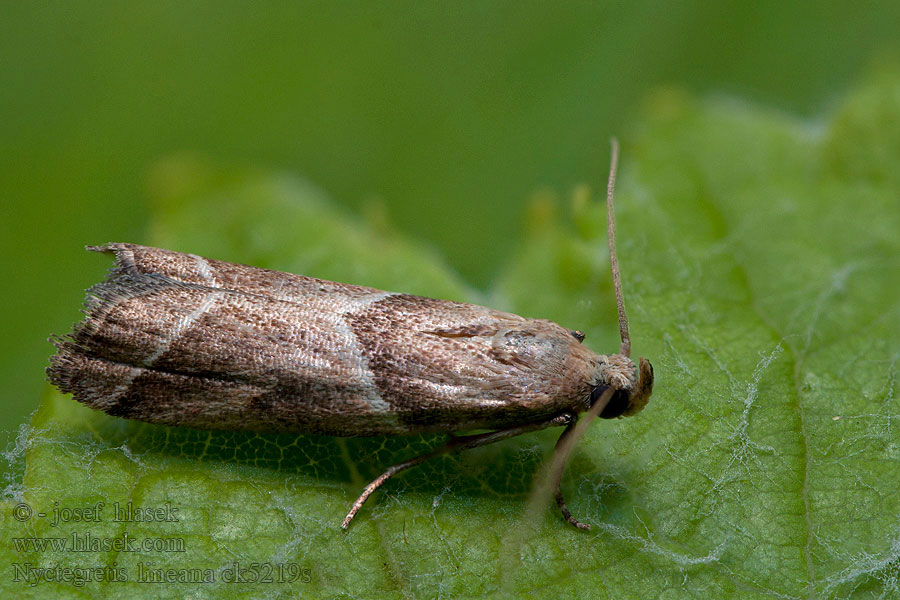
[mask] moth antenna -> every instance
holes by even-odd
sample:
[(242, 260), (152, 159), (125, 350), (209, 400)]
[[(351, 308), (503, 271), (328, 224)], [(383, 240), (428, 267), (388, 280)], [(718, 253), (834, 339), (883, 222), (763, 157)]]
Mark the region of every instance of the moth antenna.
[[(567, 507), (561, 492), (561, 481), (567, 460), (575, 444), (584, 434), (590, 422), (603, 411), (611, 400), (616, 389), (610, 384), (590, 408), (582, 420), (570, 422), (557, 441), (550, 470), (550, 481), (556, 501), (566, 521), (578, 528), (586, 530), (590, 529), (590, 525), (579, 521), (573, 517)], [(616, 250), (614, 194), (619, 152), (618, 140), (614, 137), (610, 139), (611, 147), (611, 159), (607, 190), (607, 234), (611, 268), (616, 298), (621, 342), (620, 347), (620, 354), (629, 358), (631, 346), (623, 292)], [(641, 376), (637, 393), (631, 399), (632, 405), (629, 415), (638, 412), (646, 403), (652, 390), (652, 368), (647, 360), (640, 359)]]
[(631, 343), (628, 328), (628, 322), (624, 302), (624, 298), (616, 250), (614, 196), (615, 181), (618, 163), (619, 147), (617, 138), (611, 137), (611, 160), (607, 191), (607, 234), (611, 268), (616, 298), (621, 342), (620, 347), (620, 354), (626, 357), (630, 356)]

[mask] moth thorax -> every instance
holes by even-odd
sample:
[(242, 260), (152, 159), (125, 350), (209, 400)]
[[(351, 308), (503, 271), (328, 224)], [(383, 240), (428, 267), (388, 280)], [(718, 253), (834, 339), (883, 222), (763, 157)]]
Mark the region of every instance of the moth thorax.
[(635, 389), (637, 378), (637, 367), (631, 359), (622, 355), (598, 355), (598, 363), (590, 398), (590, 406), (594, 404), (607, 389), (611, 387), (615, 390), (612, 397), (599, 416), (606, 419), (616, 418), (622, 415), (630, 406), (631, 396)]

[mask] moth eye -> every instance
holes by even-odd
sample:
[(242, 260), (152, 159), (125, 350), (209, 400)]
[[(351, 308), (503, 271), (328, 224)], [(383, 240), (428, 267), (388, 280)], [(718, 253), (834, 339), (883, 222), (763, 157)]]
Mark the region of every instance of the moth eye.
[[(599, 415), (601, 418), (608, 419), (616, 418), (622, 415), (628, 407), (630, 402), (630, 397), (627, 391), (618, 388), (613, 394), (612, 398)], [(591, 405), (606, 391), (607, 386), (603, 385), (598, 385), (593, 388), (591, 395)]]
[(579, 341), (577, 342), (583, 342), (583, 341), (585, 337), (585, 333), (581, 331), (575, 330), (570, 330), (570, 334), (576, 339)]

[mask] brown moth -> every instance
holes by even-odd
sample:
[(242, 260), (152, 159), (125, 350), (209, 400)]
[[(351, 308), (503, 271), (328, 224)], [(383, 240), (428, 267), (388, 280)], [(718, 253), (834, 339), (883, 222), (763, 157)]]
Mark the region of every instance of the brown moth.
[(395, 465), (368, 486), (341, 524), (345, 529), (370, 494), (394, 474), (438, 454), (475, 447), (551, 426), (566, 426), (558, 444), (553, 480), (557, 501), (567, 521), (580, 528), (588, 529), (569, 514), (558, 488), (579, 413), (608, 418), (633, 415), (643, 408), (652, 393), (653, 376), (650, 363), (641, 358), (638, 368), (629, 357), (630, 344), (615, 250), (613, 192), (618, 150), (614, 139), (608, 191), (608, 236), (622, 341), (619, 354), (596, 355), (581, 344), (584, 334), (545, 320), (528, 318), (475, 305), (395, 293), (204, 258), (197, 256), (122, 242), (87, 249), (114, 255), (116, 263), (106, 280), (89, 289), (82, 320), (67, 337), (54, 339), (58, 351), (47, 370), (49, 381), (80, 402), (115, 416), (153, 423), (197, 428), (351, 436), (396, 435), (488, 429), (488, 433), (455, 437), (435, 451)]

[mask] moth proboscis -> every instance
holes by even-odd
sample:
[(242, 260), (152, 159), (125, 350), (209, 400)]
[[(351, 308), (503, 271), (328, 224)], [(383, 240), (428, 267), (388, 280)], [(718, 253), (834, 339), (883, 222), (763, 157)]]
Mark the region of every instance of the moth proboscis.
[(646, 405), (652, 392), (653, 374), (650, 362), (642, 358), (637, 366), (630, 358), (630, 341), (615, 247), (613, 194), (618, 156), (618, 145), (614, 139), (606, 201), (609, 251), (618, 311), (621, 342), (619, 354), (596, 355), (581, 344), (585, 334), (542, 319), (530, 319), (480, 306), (395, 293), (236, 264), (134, 244), (117, 243), (88, 249), (113, 254), (116, 261), (106, 280), (89, 289), (83, 319), (67, 337), (52, 339), (58, 348), (47, 370), (49, 381), (84, 404), (116, 416), (153, 423), (197, 428), (316, 434), (337, 436), (404, 435), (426, 432), (452, 433), (484, 429), (489, 432), (455, 437), (433, 451), (393, 466), (366, 487), (341, 524), (345, 530), (368, 497), (391, 476), (436, 455), (484, 445), (551, 426), (564, 426), (554, 452), (551, 481), (560, 510), (568, 522), (584, 530), (590, 527), (570, 515), (560, 491), (562, 473), (571, 447), (594, 415), (610, 418), (634, 415)]

